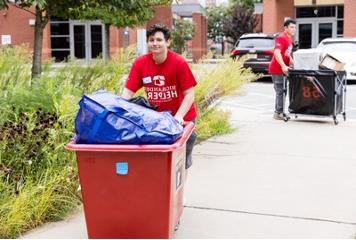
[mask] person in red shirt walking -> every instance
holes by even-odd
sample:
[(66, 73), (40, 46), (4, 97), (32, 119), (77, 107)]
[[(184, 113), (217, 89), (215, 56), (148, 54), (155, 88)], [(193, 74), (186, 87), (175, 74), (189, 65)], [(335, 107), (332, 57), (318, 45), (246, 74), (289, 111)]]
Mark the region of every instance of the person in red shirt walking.
[(283, 94), (283, 75), (287, 75), (290, 67), (294, 64), (292, 56), (293, 42), (293, 36), (295, 35), (296, 27), (296, 22), (291, 19), (287, 19), (284, 23), (284, 31), (280, 34), (278, 36), (275, 41), (274, 53), (273, 57), (269, 66), (269, 73), (271, 74), (274, 87), (276, 93), (275, 106), (274, 118), (280, 120), (278, 119), (283, 119), (283, 101), (284, 103)]
[[(122, 93), (122, 97), (129, 100), (139, 89), (144, 88), (149, 103), (158, 107), (156, 111), (170, 111), (177, 121), (182, 124), (186, 121), (190, 121), (195, 122), (197, 115), (196, 107), (194, 101), (194, 88), (198, 84), (188, 64), (183, 57), (168, 49), (171, 42), (170, 31), (165, 25), (155, 24), (147, 30), (146, 34), (149, 53), (139, 57), (135, 60), (131, 68), (129, 75)], [(186, 148), (186, 169), (192, 165), (192, 150), (197, 136), (195, 131), (187, 141)]]

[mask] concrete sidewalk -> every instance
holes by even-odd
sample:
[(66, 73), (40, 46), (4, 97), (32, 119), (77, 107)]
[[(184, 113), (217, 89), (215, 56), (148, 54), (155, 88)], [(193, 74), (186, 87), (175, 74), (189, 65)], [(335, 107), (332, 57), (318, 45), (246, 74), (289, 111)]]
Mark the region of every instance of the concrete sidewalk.
[[(213, 138), (196, 146), (194, 153), (194, 164), (190, 171), (186, 191), (187, 201), (180, 227), (174, 237), (179, 238), (354, 238), (356, 231), (356, 158), (355, 142), (356, 120), (340, 121), (339, 126), (334, 126), (332, 120), (310, 121), (301, 120), (285, 122), (272, 120), (273, 90), (270, 85), (248, 84), (246, 88), (246, 93), (243, 97), (238, 95), (224, 99), (221, 103), (221, 107), (232, 112), (231, 120), (238, 129), (233, 134)], [(86, 229), (82, 210), (80, 210), (66, 221), (48, 224), (23, 236), (25, 238), (87, 238)]]

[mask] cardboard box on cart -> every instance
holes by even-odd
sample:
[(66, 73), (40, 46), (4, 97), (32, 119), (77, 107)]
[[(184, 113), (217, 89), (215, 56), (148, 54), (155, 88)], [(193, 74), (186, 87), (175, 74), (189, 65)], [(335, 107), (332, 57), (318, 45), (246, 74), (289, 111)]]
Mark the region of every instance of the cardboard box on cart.
[(345, 69), (345, 63), (342, 62), (335, 57), (330, 54), (326, 54), (323, 58), (319, 66), (322, 69), (328, 69), (336, 71), (344, 71)]

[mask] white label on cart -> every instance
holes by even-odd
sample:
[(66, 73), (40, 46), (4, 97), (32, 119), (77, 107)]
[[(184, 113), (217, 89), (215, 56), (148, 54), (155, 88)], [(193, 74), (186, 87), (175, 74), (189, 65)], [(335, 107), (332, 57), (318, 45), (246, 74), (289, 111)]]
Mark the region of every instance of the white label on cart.
[(174, 152), (175, 164), (175, 181), (176, 191), (184, 185), (185, 163), (185, 149), (181, 149)]

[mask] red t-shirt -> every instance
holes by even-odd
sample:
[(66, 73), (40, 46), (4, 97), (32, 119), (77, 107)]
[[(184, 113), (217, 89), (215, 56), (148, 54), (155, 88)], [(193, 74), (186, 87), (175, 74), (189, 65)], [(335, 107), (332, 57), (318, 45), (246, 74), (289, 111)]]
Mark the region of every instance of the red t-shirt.
[[(151, 52), (138, 58), (133, 64), (127, 80), (125, 86), (128, 89), (135, 92), (143, 86), (148, 100), (152, 105), (158, 106), (157, 111), (171, 111), (172, 115), (175, 115), (179, 108), (183, 100), (185, 91), (197, 85), (196, 80), (184, 58), (177, 54), (169, 50), (168, 49), (167, 58), (162, 64), (155, 64), (152, 54)], [(184, 121), (190, 121), (195, 119), (197, 115), (195, 104), (194, 103), (184, 117)]]
[[(292, 38), (288, 37), (286, 33), (282, 33), (276, 38), (275, 43), (275, 48), (273, 49), (280, 49), (281, 51), (282, 58), (284, 62), (287, 66), (289, 66), (290, 60), (291, 55), (293, 46), (292, 42)], [(283, 74), (282, 68), (275, 58), (274, 54), (273, 57), (269, 66), (269, 73), (272, 74)]]

